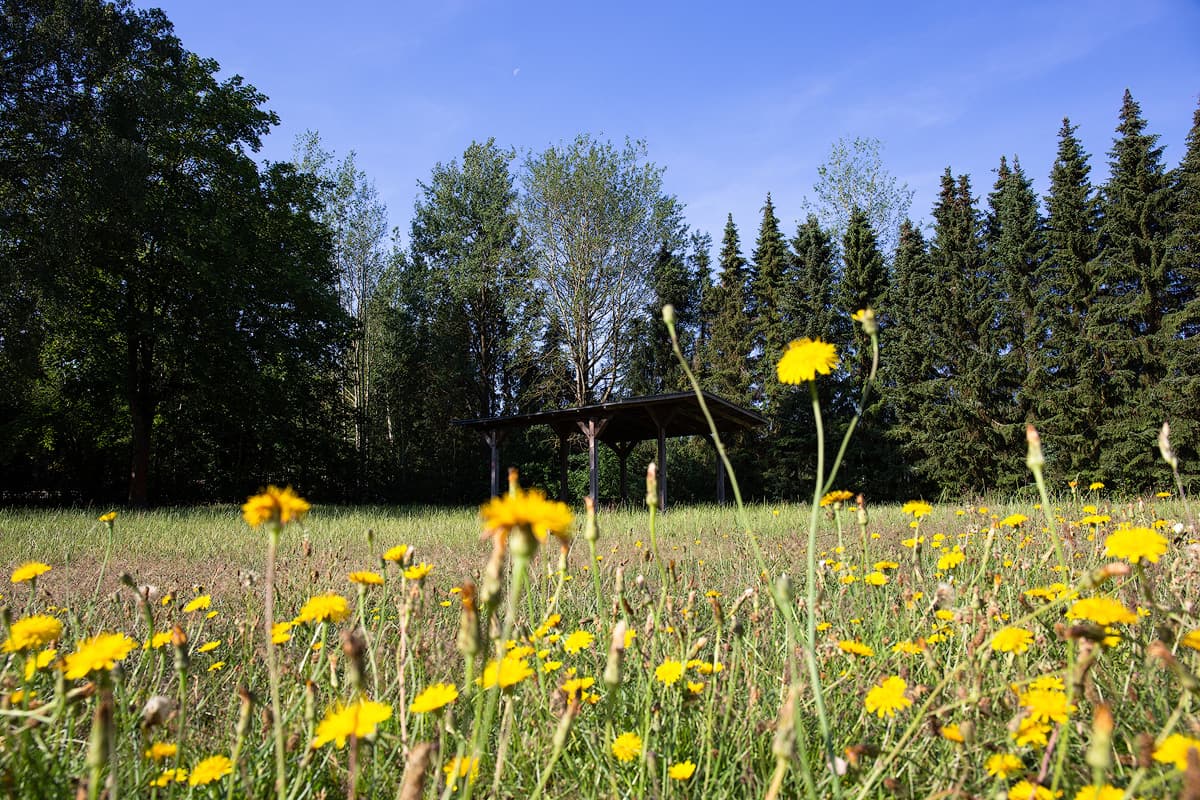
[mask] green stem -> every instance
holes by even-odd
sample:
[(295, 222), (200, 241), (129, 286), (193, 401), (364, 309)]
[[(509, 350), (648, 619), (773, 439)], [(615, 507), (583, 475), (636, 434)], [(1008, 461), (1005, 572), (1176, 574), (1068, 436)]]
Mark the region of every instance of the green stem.
[(287, 785), (285, 761), (286, 749), (283, 728), (282, 709), (280, 697), (280, 678), (273, 635), (274, 615), (274, 583), (276, 554), (280, 536), (280, 524), (271, 522), (270, 527), (265, 582), (265, 611), (266, 651), (272, 710), (276, 775), (275, 786), (277, 800), (285, 800), (287, 793)]

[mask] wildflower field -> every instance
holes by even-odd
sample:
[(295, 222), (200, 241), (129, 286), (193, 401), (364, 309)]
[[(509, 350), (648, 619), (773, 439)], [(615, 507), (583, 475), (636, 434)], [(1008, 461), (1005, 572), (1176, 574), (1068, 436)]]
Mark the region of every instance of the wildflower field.
[[(1179, 482), (1145, 497), (1112, 498), (1101, 482), (1048, 488), (1042, 480), (1039, 436), (1030, 428), (1028, 461), (1037, 495), (1026, 500), (872, 507), (846, 488), (819, 485), (810, 505), (682, 508), (659, 514), (653, 468), (643, 509), (612, 511), (569, 507), (511, 480), (507, 494), (466, 511), (314, 508), (289, 489), (268, 488), (241, 506), (140, 513), (0, 511), (0, 557), (12, 573), (3, 597), (5, 634), (0, 695), (0, 792), (22, 797), (521, 797), (972, 797), (1043, 798), (1200, 797), (1200, 720), (1194, 707), (1200, 669), (1200, 542)], [(836, 358), (831, 347), (800, 341), (780, 361), (779, 379), (811, 388)]]

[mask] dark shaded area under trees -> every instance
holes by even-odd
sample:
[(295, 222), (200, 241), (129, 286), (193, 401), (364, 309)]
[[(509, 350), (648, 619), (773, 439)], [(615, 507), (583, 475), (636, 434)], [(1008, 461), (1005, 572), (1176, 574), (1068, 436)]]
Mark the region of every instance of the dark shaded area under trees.
[[(770, 428), (728, 442), (744, 490), (753, 498), (805, 499), (811, 491), (814, 437), (807, 392), (777, 385), (773, 366), (788, 340), (809, 335), (837, 344), (842, 368), (818, 383), (829, 438), (835, 441), (857, 407), (869, 362), (868, 343), (848, 315), (868, 305), (882, 324), (882, 366), (838, 485), (877, 500), (1019, 491), (1026, 486), (1024, 424), (1039, 425), (1052, 481), (1101, 479), (1120, 493), (1165, 488), (1169, 480), (1154, 443), (1166, 419), (1184, 468), (1193, 476), (1200, 422), (1200, 275), (1200, 110), (1180, 163), (1171, 169), (1132, 96), (1122, 100), (1105, 183), (1093, 185), (1089, 154), (1065, 119), (1046, 198), (1034, 194), (1025, 164), (1002, 157), (987, 195), (947, 167), (927, 230), (906, 219), (911, 195), (882, 169), (877, 141), (838, 142), (814, 192), (822, 203), (787, 235), (768, 194), (749, 259), (731, 215), (718, 243), (683, 224), (682, 210), (640, 141), (615, 145), (585, 135), (524, 157), (491, 141), (473, 143), (420, 184), (406, 250), (387, 234), (386, 211), (351, 153), (339, 162), (309, 133), (298, 142), (296, 164), (260, 164), (252, 157), (276, 120), (257, 90), (182, 47), (162, 13), (90, 0), (11, 0), (0, 15), (0, 502), (234, 502), (268, 482), (289, 483), (314, 500), (461, 503), (481, 500), (488, 467), (484, 444), (451, 420), (526, 413), (688, 388), (659, 319), (663, 303), (675, 305), (683, 350), (707, 390), (766, 415)], [(711, 446), (698, 438), (670, 443), (672, 494), (678, 500), (711, 500), (715, 462)], [(504, 442), (504, 462), (520, 465), (528, 484), (557, 486), (556, 434), (531, 428)], [(617, 497), (616, 455), (601, 449), (601, 499)], [(572, 491), (582, 496), (587, 478), (583, 448), (572, 459)], [(649, 442), (630, 455), (630, 471), (641, 470), (654, 454)]]

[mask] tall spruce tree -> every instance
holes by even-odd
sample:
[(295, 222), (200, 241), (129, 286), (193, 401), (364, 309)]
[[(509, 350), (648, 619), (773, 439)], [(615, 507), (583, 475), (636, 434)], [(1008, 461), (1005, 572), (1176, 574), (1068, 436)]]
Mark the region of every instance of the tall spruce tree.
[(989, 269), (995, 277), (998, 296), (995, 345), (998, 353), (1000, 370), (995, 375), (997, 395), (1010, 397), (1011, 406), (1007, 411), (1004, 428), (1008, 432), (998, 455), (1002, 466), (995, 487), (1007, 490), (1024, 481), (1022, 467), (1024, 434), (1020, 423), (1034, 421), (1033, 400), (1047, 383), (1048, 372), (1040, 357), (1045, 330), (1038, 317), (1036, 277), (1044, 250), (1042, 225), (1032, 184), (1015, 158), (1011, 167), (1002, 155), (985, 220), (986, 255)]
[(752, 312), (754, 339), (753, 357), (755, 365), (754, 377), (756, 398), (769, 416), (778, 403), (783, 391), (774, 374), (775, 366), (788, 340), (781, 308), (788, 264), (787, 244), (769, 192), (762, 210), (762, 219), (753, 256), (752, 297)]
[(1169, 347), (1166, 354), (1166, 373), (1156, 386), (1154, 407), (1172, 427), (1171, 441), (1180, 458), (1180, 467), (1194, 477), (1197, 471), (1197, 442), (1200, 435), (1200, 412), (1195, 399), (1200, 396), (1200, 107), (1194, 113), (1192, 128), (1187, 136), (1185, 154), (1179, 166), (1171, 175), (1171, 197), (1166, 257), (1168, 261), (1168, 291), (1173, 295), (1172, 308), (1163, 318), (1163, 332)]
[(1103, 220), (1100, 228), (1099, 295), (1086, 324), (1091, 339), (1098, 348), (1103, 365), (1099, 390), (1106, 403), (1098, 432), (1101, 476), (1127, 490), (1150, 488), (1156, 460), (1155, 439), (1161, 416), (1152, 405), (1152, 390), (1167, 373), (1166, 360), (1170, 342), (1164, 328), (1164, 318), (1174, 311), (1167, 272), (1166, 248), (1169, 189), (1157, 135), (1145, 134), (1146, 123), (1128, 89), (1124, 96), (1116, 138), (1110, 154), (1110, 176), (1102, 191)]
[(749, 405), (751, 398), (751, 366), (750, 359), (753, 342), (749, 314), (749, 273), (747, 260), (741, 255), (739, 233), (730, 213), (725, 226), (719, 258), (719, 280), (704, 297), (702, 315), (706, 321), (707, 335), (704, 350), (702, 383), (705, 388), (735, 403)]
[(1046, 198), (1045, 253), (1034, 278), (1038, 288), (1038, 316), (1046, 336), (1040, 356), (1046, 370), (1046, 382), (1032, 402), (1034, 420), (1043, 433), (1048, 474), (1060, 481), (1094, 476), (1100, 451), (1095, 429), (1103, 408), (1103, 399), (1099, 392), (1101, 365), (1089, 336), (1088, 320), (1096, 300), (1099, 283), (1095, 273), (1100, 219), (1098, 198), (1090, 180), (1088, 157), (1076, 135), (1076, 127), (1065, 118), (1060, 129), (1056, 159), (1050, 174), (1050, 190)]
[(918, 443), (908, 438), (908, 425), (918, 418), (926, 394), (936, 377), (934, 358), (932, 318), (939, 310), (934, 303), (936, 286), (929, 272), (928, 247), (920, 228), (907, 219), (900, 226), (897, 249), (893, 259), (893, 279), (881, 305), (881, 371), (884, 411), (889, 444), (902, 455), (886, 463), (884, 474), (888, 495), (898, 497), (920, 497), (932, 490), (932, 484), (921, 476), (914, 466), (922, 451)]

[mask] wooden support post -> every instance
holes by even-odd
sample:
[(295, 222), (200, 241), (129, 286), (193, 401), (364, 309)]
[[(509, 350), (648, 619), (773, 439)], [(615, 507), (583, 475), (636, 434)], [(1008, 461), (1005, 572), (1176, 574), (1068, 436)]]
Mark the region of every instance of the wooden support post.
[(490, 450), (490, 489), (492, 498), (498, 496), (500, 483), (499, 447), (504, 438), (504, 431), (497, 429), (488, 429), (482, 434)]
[(716, 448), (715, 438), (709, 437), (713, 443), (716, 454), (716, 466), (717, 470), (716, 481), (716, 494), (717, 504), (722, 506), (726, 504), (726, 472), (725, 465), (720, 453)]
[(589, 493), (593, 500), (598, 503), (598, 475), (599, 469), (597, 441), (607, 424), (608, 418), (592, 418), (585, 421), (579, 421), (577, 424), (588, 440), (589, 466)]
[(627, 505), (629, 500), (628, 496), (627, 473), (627, 460), (630, 453), (637, 443), (630, 441), (631, 442), (608, 443), (610, 448), (615, 452), (618, 457), (619, 462), (620, 488), (620, 499), (622, 503)]

